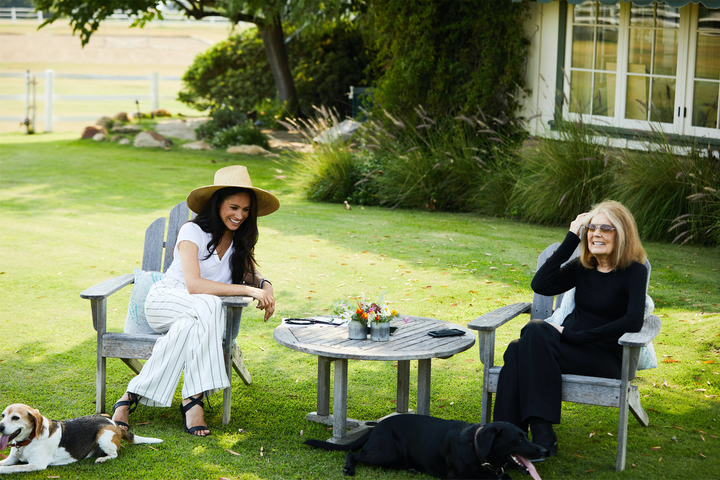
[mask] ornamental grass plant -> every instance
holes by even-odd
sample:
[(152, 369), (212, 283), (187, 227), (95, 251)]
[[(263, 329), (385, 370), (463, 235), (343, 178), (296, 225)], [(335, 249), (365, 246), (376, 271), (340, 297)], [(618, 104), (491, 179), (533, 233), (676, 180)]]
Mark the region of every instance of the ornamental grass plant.
[(611, 192), (615, 164), (618, 153), (608, 147), (606, 143), (598, 143), (591, 127), (583, 122), (558, 121), (556, 130), (547, 138), (531, 137), (518, 153), (520, 159), (520, 172), (512, 194), (513, 209), (524, 219), (542, 224), (557, 225), (569, 224), (579, 213), (589, 211), (591, 206), (607, 198)]
[(615, 198), (626, 205), (634, 214), (642, 238), (713, 245), (720, 245), (720, 204), (718, 197), (720, 186), (720, 162), (709, 149), (702, 149), (696, 144), (670, 143), (670, 137), (657, 129), (647, 136), (648, 146), (647, 150), (627, 150), (623, 152), (618, 168), (613, 188)]

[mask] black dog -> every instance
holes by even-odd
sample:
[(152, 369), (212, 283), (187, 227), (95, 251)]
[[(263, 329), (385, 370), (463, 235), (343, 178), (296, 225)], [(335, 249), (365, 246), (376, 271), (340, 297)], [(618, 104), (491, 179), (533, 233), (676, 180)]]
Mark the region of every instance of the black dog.
[[(308, 440), (303, 443), (315, 447), (330, 450), (348, 451), (344, 473), (350, 476), (354, 475), (356, 462), (364, 462), (375, 466), (418, 471), (440, 478), (461, 479), (490, 479), (511, 478), (504, 472), (510, 467), (537, 480), (541, 479), (529, 460), (541, 459), (544, 455), (545, 449), (529, 441), (527, 435), (514, 425), (504, 422), (494, 422), (483, 427), (479, 424), (471, 424), (461, 421), (445, 420), (427, 416), (410, 414), (393, 416), (384, 420), (355, 442), (345, 445), (341, 445), (315, 440)], [(351, 453), (361, 449), (360, 453)]]

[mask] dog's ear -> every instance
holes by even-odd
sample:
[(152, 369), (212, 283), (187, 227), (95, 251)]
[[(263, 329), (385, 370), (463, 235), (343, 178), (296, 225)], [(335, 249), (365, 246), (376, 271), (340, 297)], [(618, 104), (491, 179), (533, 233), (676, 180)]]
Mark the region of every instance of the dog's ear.
[(477, 451), (482, 457), (487, 458), (491, 451), (494, 442), (499, 433), (497, 426), (491, 423), (486, 425), (475, 433), (476, 437), (475, 442)]
[(44, 418), (37, 409), (29, 408), (28, 410), (28, 414), (31, 419), (34, 423), (35, 427), (35, 435), (38, 439), (40, 437), (43, 429)]

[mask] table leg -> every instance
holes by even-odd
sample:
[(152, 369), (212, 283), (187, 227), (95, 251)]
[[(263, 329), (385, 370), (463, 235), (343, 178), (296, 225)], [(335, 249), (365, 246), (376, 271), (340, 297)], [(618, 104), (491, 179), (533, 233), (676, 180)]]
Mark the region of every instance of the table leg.
[(334, 382), (333, 417), (333, 438), (341, 438), (346, 436), (347, 422), (347, 373), (348, 363), (347, 359), (335, 359)]
[(419, 359), (418, 364), (417, 407), (417, 413), (423, 415), (430, 415), (430, 396), (431, 374), (431, 359)]
[(409, 403), (409, 386), (410, 364), (410, 360), (399, 360), (397, 368), (397, 381), (396, 404), (396, 413), (408, 413)]
[(330, 371), (331, 361), (328, 357), (318, 356), (318, 367), (317, 390), (317, 415), (321, 416), (325, 416), (329, 415), (330, 399)]
[[(232, 335), (233, 331), (233, 326), (237, 320), (238, 324), (240, 319), (238, 314), (236, 321), (235, 309), (229, 308), (226, 307), (226, 323), (225, 338), (223, 344), (223, 351), (226, 373), (230, 382), (232, 379), (232, 357), (233, 339)], [(232, 385), (231, 385), (223, 391), (223, 407), (222, 422), (225, 426), (230, 422), (231, 414), (231, 399)]]

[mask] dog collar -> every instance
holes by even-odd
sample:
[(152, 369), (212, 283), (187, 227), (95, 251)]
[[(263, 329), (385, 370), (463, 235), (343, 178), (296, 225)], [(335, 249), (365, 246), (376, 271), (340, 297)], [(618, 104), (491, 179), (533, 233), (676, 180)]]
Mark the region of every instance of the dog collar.
[(482, 463), (481, 462), (481, 466), (487, 471), (494, 473), (499, 480), (503, 476), (504, 472), (504, 467), (494, 468), (480, 452), (480, 447), (478, 443), (478, 435), (484, 426), (480, 426), (475, 432), (473, 442), (476, 454)]
[(35, 437), (35, 433), (33, 430), (33, 433), (26, 439), (20, 442), (15, 442), (10, 444), (9, 446), (14, 447), (22, 447), (26, 446), (31, 443), (31, 442)]

